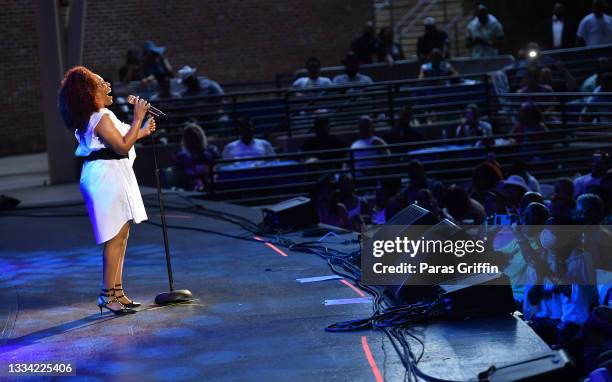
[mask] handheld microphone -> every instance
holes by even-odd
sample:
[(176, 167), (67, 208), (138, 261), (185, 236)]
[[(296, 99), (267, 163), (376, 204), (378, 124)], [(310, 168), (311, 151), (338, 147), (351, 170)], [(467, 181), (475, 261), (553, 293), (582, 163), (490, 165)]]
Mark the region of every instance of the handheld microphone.
[[(157, 108), (156, 108), (149, 104), (149, 109), (146, 111), (150, 114), (156, 117), (165, 117), (166, 115), (164, 112)], [(128, 95), (127, 98), (127, 102), (132, 105), (134, 105), (136, 98), (134, 95)]]

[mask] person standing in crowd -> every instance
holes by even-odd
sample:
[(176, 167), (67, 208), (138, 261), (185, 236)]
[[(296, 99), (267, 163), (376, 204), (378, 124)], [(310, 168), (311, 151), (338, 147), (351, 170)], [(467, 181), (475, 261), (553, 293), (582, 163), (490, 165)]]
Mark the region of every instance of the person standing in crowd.
[(444, 59), (442, 53), (439, 48), (434, 48), (430, 53), (428, 62), (421, 65), (420, 70), (419, 77), (420, 79), (437, 77), (458, 76), (458, 73), (448, 61)]
[(306, 68), (309, 76), (297, 78), (293, 83), (292, 88), (295, 89), (306, 89), (316, 87), (325, 87), (333, 85), (331, 81), (328, 77), (321, 77), (320, 75), (321, 61), (316, 57), (309, 57), (306, 62)]
[[(305, 152), (325, 150), (333, 150), (347, 148), (346, 144), (333, 134), (330, 134), (329, 119), (327, 116), (318, 116), (314, 119), (313, 128), (315, 136), (306, 140), (301, 149), (301, 150)], [(341, 158), (345, 156), (345, 152), (331, 152), (327, 153), (317, 153), (316, 155), (318, 159), (324, 160)]]
[(151, 40), (144, 43), (142, 57), (144, 77), (142, 80), (145, 84), (152, 82), (157, 77), (174, 77), (171, 65), (165, 55), (166, 48), (162, 46), (156, 46)]
[[(456, 137), (460, 138), (473, 137), (488, 137), (492, 135), (492, 128), (490, 123), (480, 120), (480, 115), (478, 107), (476, 104), (471, 104), (466, 107), (464, 115), (464, 121), (456, 128)], [(478, 146), (482, 145), (482, 141), (476, 141), (473, 145)]]
[(561, 3), (558, 2), (554, 4), (552, 18), (544, 23), (544, 29), (542, 32), (543, 39), (541, 45), (546, 49), (564, 49), (574, 47), (575, 41), (576, 26), (574, 21), (565, 14), (565, 6)]
[(385, 146), (388, 144), (382, 139), (374, 134), (374, 125), (372, 119), (368, 116), (361, 116), (358, 123), (359, 131), (359, 138), (351, 144), (351, 149), (357, 149), (372, 148), (368, 150), (360, 150), (354, 151), (353, 155), (355, 162), (355, 167), (357, 168), (375, 166), (381, 162), (381, 158), (369, 159), (360, 159), (367, 157), (390, 155), (389, 149), (383, 147), (375, 148), (378, 146)]
[(471, 51), (471, 56), (475, 58), (482, 57), (499, 55), (504, 36), (503, 28), (501, 24), (493, 15), (489, 14), (487, 7), (481, 4), (477, 6), (477, 11), (476, 15), (473, 19), (467, 26), (467, 33), (466, 42), (467, 46)]
[(370, 210), (367, 201), (363, 197), (356, 195), (353, 178), (348, 174), (342, 174), (339, 178), (338, 182), (339, 188), (339, 200), (347, 208), (351, 229), (360, 233), (362, 227), (365, 223), (364, 220), (364, 216), (369, 216)]
[(352, 41), (350, 49), (355, 55), (359, 62), (363, 64), (367, 64), (372, 63), (376, 52), (376, 46), (377, 42), (376, 39), (375, 30), (372, 22), (367, 22), (364, 28), (361, 36), (356, 39)]
[(315, 206), (319, 222), (330, 225), (346, 229), (351, 229), (350, 218), (346, 207), (338, 200), (338, 185), (331, 174), (327, 174), (320, 178), (311, 192), (311, 199)]
[(574, 186), (574, 198), (586, 192), (588, 187), (598, 185), (600, 185), (609, 168), (609, 154), (598, 150), (593, 154), (591, 162), (591, 169), (590, 173), (584, 175), (576, 178), (573, 182)]
[(387, 26), (380, 29), (379, 34), (376, 41), (376, 54), (378, 62), (385, 62), (389, 64), (389, 65), (393, 65), (394, 61), (400, 60), (404, 59), (404, 55), (401, 46), (394, 38), (393, 28)]
[(182, 84), (187, 88), (181, 92), (181, 97), (210, 96), (222, 96), (224, 92), (221, 86), (216, 81), (203, 77), (198, 76), (196, 68), (193, 68), (189, 66), (183, 66), (178, 72)]
[(373, 82), (369, 76), (365, 75), (359, 73), (360, 65), (360, 61), (357, 55), (353, 52), (349, 52), (343, 61), (345, 68), (345, 74), (340, 74), (334, 77), (333, 82), (334, 85), (363, 84), (372, 84)]
[(165, 76), (156, 76), (156, 80), (158, 88), (158, 90), (155, 94), (150, 97), (149, 101), (162, 101), (176, 99), (180, 98), (180, 94), (176, 92), (171, 91), (171, 81), (169, 77)]
[(443, 57), (449, 58), (450, 54), (450, 47), (449, 38), (446, 32), (438, 30), (435, 24), (435, 19), (432, 17), (428, 17), (424, 19), (424, 34), (417, 39), (417, 56), (420, 61), (425, 61), (429, 58), (431, 51), (435, 48), (439, 49), (442, 53)]
[(183, 180), (183, 185), (187, 190), (198, 191), (203, 191), (211, 181), (211, 168), (214, 164), (214, 161), (220, 157), (217, 147), (208, 143), (207, 137), (203, 129), (198, 125), (194, 123), (187, 123), (183, 131), (181, 146), (181, 150), (175, 155), (174, 160), (175, 165), (180, 169)]
[(227, 144), (224, 149), (222, 155), (223, 159), (237, 159), (264, 156), (274, 156), (275, 152), (271, 144), (267, 141), (263, 139), (254, 138), (255, 129), (251, 121), (246, 118), (239, 118), (236, 122), (238, 127), (238, 131), (239, 139), (238, 139)]
[(607, 57), (599, 57), (596, 62), (596, 72), (587, 78), (583, 83), (580, 89), (581, 92), (587, 92), (591, 93), (600, 85), (600, 81), (604, 74), (609, 71), (612, 71), (612, 61)]
[(119, 69), (119, 78), (122, 83), (128, 83), (134, 81), (139, 81), (143, 79), (143, 71), (138, 51), (131, 49), (127, 51), (125, 64)]
[(584, 46), (588, 47), (593, 46), (608, 44), (612, 43), (612, 17), (605, 13), (606, 7), (606, 0), (593, 0), (593, 12), (584, 17), (581, 21), (578, 27), (576, 41), (576, 46)]

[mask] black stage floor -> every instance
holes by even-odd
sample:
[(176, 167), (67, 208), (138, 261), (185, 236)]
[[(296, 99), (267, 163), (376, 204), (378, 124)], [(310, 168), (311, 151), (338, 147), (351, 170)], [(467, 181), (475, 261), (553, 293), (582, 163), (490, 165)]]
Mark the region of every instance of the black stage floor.
[[(83, 205), (35, 210), (20, 210), (15, 213), (46, 216), (0, 216), (0, 330), (0, 367), (5, 371), (9, 363), (38, 362), (71, 362), (76, 364), (77, 377), (68, 380), (91, 381), (381, 381), (405, 381), (405, 370), (390, 342), (378, 331), (327, 333), (323, 328), (334, 322), (367, 316), (372, 312), (372, 302), (332, 305), (325, 305), (327, 300), (360, 299), (364, 294), (345, 279), (300, 283), (295, 279), (333, 275), (324, 260), (316, 256), (275, 247), (260, 242), (240, 240), (209, 233), (174, 229), (169, 230), (176, 288), (189, 288), (197, 299), (186, 305), (159, 307), (152, 304), (156, 293), (168, 289), (160, 227), (148, 224), (132, 226), (126, 258), (124, 287), (131, 297), (144, 303), (139, 313), (128, 317), (101, 316), (95, 304), (101, 277), (101, 247), (95, 245)], [(461, 380), (470, 379), (493, 364), (516, 361), (547, 350), (547, 346), (520, 320), (510, 316), (505, 318), (435, 324), (415, 330), (427, 345), (420, 368), (434, 376)], [(168, 208), (168, 224), (195, 227), (248, 237), (248, 233), (235, 224), (183, 210)], [(244, 207), (198, 201), (208, 208), (233, 213), (255, 221), (261, 217), (258, 210)], [(151, 221), (160, 222), (154, 198), (146, 197), (147, 209)], [(190, 206), (189, 201), (175, 195), (167, 195), (168, 206)], [(293, 239), (298, 240), (302, 236), (294, 232)]]

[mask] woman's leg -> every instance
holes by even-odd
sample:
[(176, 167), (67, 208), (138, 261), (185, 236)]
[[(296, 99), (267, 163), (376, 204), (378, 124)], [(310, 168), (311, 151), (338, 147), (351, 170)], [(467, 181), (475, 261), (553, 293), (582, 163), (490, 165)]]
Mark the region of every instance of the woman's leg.
[[(127, 222), (120, 230), (116, 236), (104, 243), (103, 260), (103, 281), (104, 289), (110, 290), (114, 287), (118, 268), (123, 254), (125, 242), (127, 241), (127, 236), (129, 232), (129, 222)], [(108, 305), (113, 309), (121, 309), (122, 305), (116, 302)]]
[[(125, 224), (128, 224), (127, 231), (124, 239), (123, 244), (121, 255), (119, 262), (117, 266), (117, 270), (115, 278), (115, 285), (122, 289), (122, 278), (123, 268), (129, 234), (130, 225), (131, 221), (129, 221)], [(116, 296), (124, 295), (124, 297), (120, 298), (119, 301), (125, 304), (129, 303), (130, 301), (125, 295), (125, 291), (116, 292)]]

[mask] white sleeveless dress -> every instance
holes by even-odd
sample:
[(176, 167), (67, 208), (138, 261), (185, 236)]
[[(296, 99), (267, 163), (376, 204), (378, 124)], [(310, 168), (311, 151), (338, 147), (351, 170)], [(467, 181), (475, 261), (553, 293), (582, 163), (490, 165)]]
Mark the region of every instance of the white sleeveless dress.
[[(112, 239), (126, 222), (132, 220), (135, 224), (147, 219), (144, 206), (136, 178), (132, 168), (133, 163), (136, 156), (134, 146), (128, 152), (128, 158), (116, 160), (102, 160), (86, 161), (83, 165), (80, 180), (80, 189), (86, 205), (93, 228), (96, 243), (100, 244)], [(106, 113), (123, 137), (129, 130), (131, 126), (118, 120), (112, 111), (102, 108), (92, 114), (85, 132), (81, 137), (76, 130), (74, 135), (79, 143), (75, 153), (76, 156), (86, 156), (95, 151), (105, 148), (110, 148), (95, 133), (94, 128)]]

